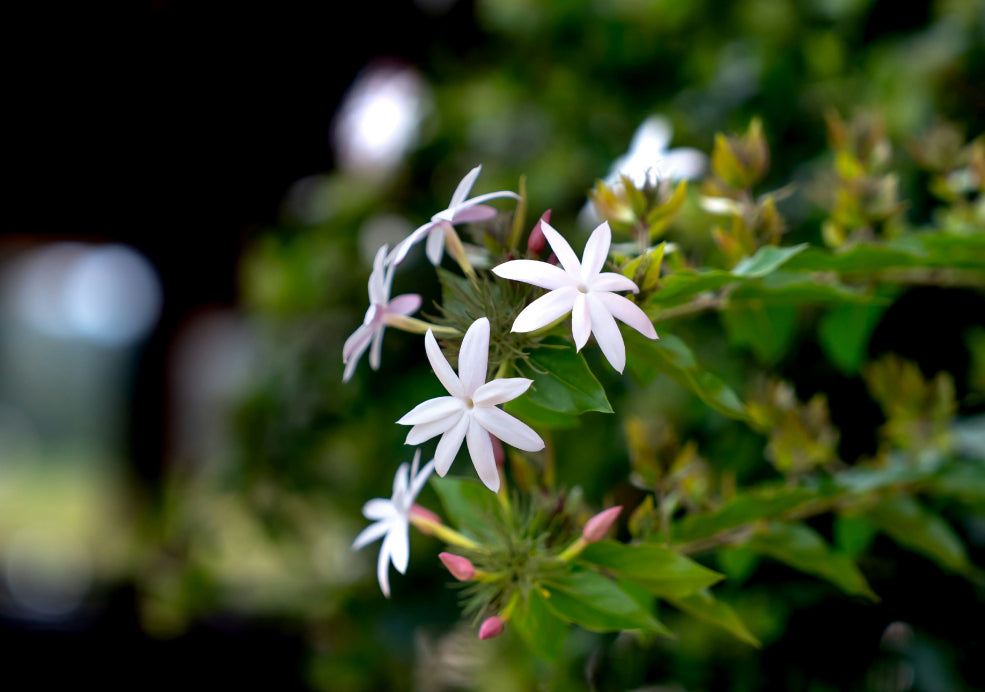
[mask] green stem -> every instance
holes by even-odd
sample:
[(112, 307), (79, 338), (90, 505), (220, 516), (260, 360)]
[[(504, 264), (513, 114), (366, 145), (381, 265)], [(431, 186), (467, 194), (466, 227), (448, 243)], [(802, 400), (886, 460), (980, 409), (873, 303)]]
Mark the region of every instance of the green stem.
[(415, 514), (411, 514), (410, 519), (410, 523), (427, 535), (433, 535), (447, 544), (478, 551), (483, 550), (482, 546), (456, 531), (445, 525)]
[(460, 336), (461, 332), (455, 328), (447, 326), (439, 325), (421, 320), (411, 317), (390, 314), (385, 319), (385, 323), (389, 326), (406, 331), (411, 333), (424, 334), (430, 329), (436, 337), (453, 337)]

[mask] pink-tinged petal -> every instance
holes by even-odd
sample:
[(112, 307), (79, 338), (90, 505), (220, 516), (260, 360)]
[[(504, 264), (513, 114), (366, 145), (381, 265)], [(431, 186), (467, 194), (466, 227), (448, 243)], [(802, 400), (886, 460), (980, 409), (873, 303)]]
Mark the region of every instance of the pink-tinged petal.
[(354, 373), (362, 353), (360, 352), (357, 357), (351, 359), (345, 364), (342, 381), (347, 382), (350, 380)]
[(523, 378), (499, 378), (486, 383), (478, 388), (474, 393), (472, 397), (475, 406), (492, 406), (510, 401), (520, 396), (527, 390), (534, 380)]
[(364, 324), (359, 327), (348, 337), (343, 346), (343, 362), (348, 362), (352, 356), (358, 352), (361, 354), (366, 349), (375, 330), (373, 325)]
[(379, 553), (377, 568), (377, 575), (381, 590), (386, 598), (390, 598), (390, 588), (388, 570), (389, 572), (390, 554), (389, 547), (387, 539), (390, 534), (388, 534), (386, 539), (385, 537)]
[(426, 241), (426, 255), (431, 263), (435, 266), (440, 265), (443, 256), (444, 248), (444, 227), (445, 221), (432, 227)]
[(386, 312), (399, 315), (409, 315), (417, 311), (420, 307), (422, 300), (421, 296), (417, 294), (403, 294), (392, 299), (387, 306)]
[(464, 414), (464, 410), (444, 418), (432, 422), (416, 425), (409, 431), (405, 440), (405, 444), (416, 445), (428, 440), (438, 435), (443, 434), (455, 426)]
[(495, 208), (486, 205), (476, 204), (477, 205), (459, 207), (454, 210), (454, 215), (451, 220), (452, 224), (477, 222), (487, 220), (495, 217), (498, 212)]
[(476, 407), (473, 411), (473, 418), (490, 433), (511, 446), (526, 451), (539, 451), (545, 447), (544, 442), (536, 432), (520, 420), (500, 409), (495, 407)]
[(407, 425), (417, 425), (434, 422), (448, 417), (464, 410), (464, 402), (456, 397), (444, 396), (431, 399), (421, 403), (398, 420), (396, 424)]
[[(427, 462), (417, 475), (413, 477), (408, 497), (408, 502), (412, 504), (423, 488), (434, 469), (434, 463), (432, 459), (431, 461)], [(420, 449), (416, 452), (418, 459), (420, 454)]]
[(510, 331), (521, 333), (529, 332), (547, 326), (572, 311), (573, 307), (581, 293), (573, 287), (567, 286), (550, 292), (530, 303), (517, 317)]
[(455, 425), (442, 435), (436, 449), (434, 461), (436, 473), (442, 478), (446, 475), (464, 440), (472, 417), (468, 415), (462, 415)]
[(589, 307), (591, 318), (592, 331), (604, 355), (615, 370), (622, 374), (625, 367), (625, 348), (623, 339), (615, 320), (606, 307), (595, 295), (588, 295), (586, 301)]
[(574, 287), (578, 282), (562, 269), (554, 265), (539, 261), (522, 259), (509, 261), (497, 266), (492, 269), (493, 273), (502, 278), (523, 282), (550, 290), (554, 290), (564, 287)]
[(425, 335), (426, 354), (434, 372), (441, 383), (452, 396), (464, 398), (465, 392), (460, 379), (445, 358), (430, 328)]
[(380, 498), (375, 498), (366, 502), (361, 510), (363, 514), (368, 520), (375, 521), (385, 519), (395, 516), (396, 510), (392, 501)]
[(425, 238), (431, 229), (436, 224), (433, 222), (428, 222), (419, 227), (396, 246), (388, 259), (389, 263), (393, 266), (399, 265), (405, 258), (411, 247)]
[[(417, 517), (439, 525), (443, 523), (440, 517), (430, 510), (418, 504), (411, 505), (409, 513), (410, 518)], [(426, 535), (433, 535), (433, 531), (428, 528), (423, 526), (419, 523), (415, 523), (415, 527), (420, 531)], [(433, 471), (433, 463), (429, 462), (429, 463)]]
[(491, 440), (489, 434), (476, 420), (471, 420), (467, 432), (467, 444), (470, 456), (480, 479), (486, 487), (495, 492), (499, 491), (500, 483), (500, 478)]
[(643, 311), (636, 304), (624, 297), (610, 293), (593, 294), (594, 298), (598, 299), (613, 316), (652, 340), (658, 338), (653, 324)]
[(352, 546), (352, 550), (359, 550), (369, 544), (377, 540), (387, 533), (390, 527), (390, 523), (386, 521), (377, 521), (363, 529), (357, 536), (353, 542)]
[(465, 394), (470, 397), (480, 386), (486, 382), (490, 333), (490, 324), (488, 318), (483, 317), (476, 320), (467, 330), (460, 347), (458, 363), (458, 372)]
[(491, 616), (484, 621), (480, 626), (478, 637), (481, 640), (491, 639), (500, 635), (504, 629), (504, 621), (498, 616)]
[(614, 524), (622, 510), (622, 506), (613, 506), (595, 515), (586, 522), (583, 529), (582, 537), (586, 542), (591, 543), (602, 540)]
[(452, 196), (449, 208), (456, 207), (465, 201), (475, 182), (481, 171), (481, 164), (468, 172), (461, 180)]
[(592, 330), (592, 322), (585, 294), (578, 293), (574, 301), (572, 311), (572, 331), (577, 351), (581, 350), (587, 342)]
[(542, 224), (550, 221), (552, 209), (548, 209), (542, 215), (532, 230), (528, 238), (527, 248), (529, 253), (535, 255), (539, 255), (546, 244), (546, 240), (542, 228)]
[(374, 259), (373, 269), (368, 282), (368, 292), (371, 304), (385, 304), (389, 298), (389, 294), (386, 279), (386, 260), (388, 249), (387, 245), (383, 245), (377, 252)]
[(383, 335), (385, 330), (385, 326), (381, 324), (375, 331), (370, 348), (369, 360), (372, 370), (378, 370), (381, 363), (381, 356)]
[(581, 265), (577, 257), (568, 243), (549, 223), (545, 222), (541, 224), (541, 228), (548, 242), (557, 258), (566, 272), (573, 278), (580, 280), (581, 274)]
[(639, 290), (636, 284), (629, 278), (619, 274), (610, 272), (603, 272), (596, 277), (590, 284), (591, 291), (630, 291), (637, 294)]
[(408, 526), (405, 520), (401, 519), (400, 523), (392, 528), (384, 540), (389, 542), (390, 558), (395, 568), (402, 574), (406, 573), (409, 560), (409, 543)]
[(582, 279), (586, 285), (592, 284), (594, 279), (601, 271), (607, 258), (611, 242), (611, 233), (608, 222), (602, 222), (593, 232), (586, 244), (582, 259)]

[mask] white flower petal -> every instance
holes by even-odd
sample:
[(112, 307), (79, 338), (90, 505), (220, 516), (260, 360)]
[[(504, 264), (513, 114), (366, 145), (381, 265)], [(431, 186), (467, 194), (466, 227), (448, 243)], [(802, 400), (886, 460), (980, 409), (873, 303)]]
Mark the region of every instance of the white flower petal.
[(433, 334), (429, 328), (425, 336), (425, 344), (427, 357), (437, 377), (441, 383), (452, 396), (464, 398), (465, 392), (460, 379), (451, 367), (442, 353)]
[(394, 476), (392, 492), (393, 498), (399, 498), (406, 494), (407, 489), (409, 485), (409, 471), (408, 464), (405, 462), (400, 464), (397, 471)]
[(428, 222), (419, 227), (396, 246), (388, 259), (389, 263), (393, 266), (399, 265), (403, 261), (411, 247), (425, 238), (434, 225), (434, 222)]
[(611, 272), (603, 272), (593, 279), (590, 285), (591, 291), (631, 291), (637, 294), (639, 290), (636, 284), (629, 278), (619, 274)]
[(643, 311), (636, 304), (622, 296), (611, 293), (599, 293), (592, 296), (598, 299), (613, 316), (649, 338), (654, 339), (658, 338), (653, 324)]
[(465, 201), (457, 205), (450, 207), (448, 211), (452, 212), (452, 217), (457, 219), (459, 214), (462, 210), (485, 202), (493, 199), (510, 197), (508, 198), (520, 199), (520, 196), (516, 193), (504, 190), (487, 193), (480, 195)]
[(374, 259), (373, 269), (368, 282), (368, 292), (371, 304), (385, 304), (389, 298), (388, 289), (386, 285), (386, 260), (388, 249), (387, 245), (384, 245), (378, 249)]
[(408, 433), (404, 444), (416, 445), (446, 432), (455, 426), (464, 414), (464, 410), (454, 414), (448, 416), (448, 417), (427, 423), (415, 425)]
[(469, 425), (467, 432), (467, 445), (474, 466), (480, 478), (487, 488), (495, 492), (499, 490), (500, 480), (492, 444), (489, 433), (473, 419)]
[(435, 469), (439, 476), (444, 477), (447, 473), (465, 437), (471, 419), (470, 415), (462, 415), (458, 421), (453, 427), (443, 434), (437, 446), (434, 459)]
[[(427, 462), (417, 475), (413, 479), (409, 493), (407, 504), (408, 511), (423, 488), (434, 469), (434, 460)], [(419, 459), (420, 453), (420, 449), (416, 453), (415, 459)]]
[(343, 362), (348, 362), (358, 352), (357, 360), (368, 346), (375, 329), (373, 325), (362, 324), (348, 337), (343, 346)]
[(390, 558), (395, 568), (402, 574), (406, 573), (409, 560), (409, 545), (408, 524), (402, 517), (391, 529), (384, 540), (389, 543)]
[(440, 265), (443, 255), (445, 241), (444, 236), (445, 228), (444, 230), (445, 221), (433, 226), (427, 237), (425, 250), (428, 258), (431, 263), (436, 266)]
[(544, 442), (536, 432), (524, 423), (510, 414), (496, 407), (476, 407), (473, 411), (473, 418), (489, 432), (507, 444), (525, 451), (538, 451), (544, 448)]
[(386, 313), (401, 315), (409, 315), (417, 311), (420, 307), (422, 300), (420, 295), (416, 294), (403, 294), (392, 299), (388, 304), (386, 308)]
[(572, 286), (567, 286), (548, 293), (532, 302), (517, 316), (510, 331), (522, 333), (533, 331), (548, 325), (572, 311), (574, 305), (578, 297), (583, 295)]
[(484, 384), (475, 391), (472, 397), (475, 406), (479, 407), (492, 406), (510, 401), (522, 395), (529, 388), (533, 381), (530, 378), (499, 378)]
[(587, 342), (592, 330), (592, 325), (591, 318), (585, 294), (578, 293), (574, 301), (572, 309), (572, 331), (577, 351), (581, 350)]
[(661, 176), (674, 180), (700, 178), (704, 173), (707, 166), (707, 156), (699, 150), (685, 147), (671, 150), (666, 152), (659, 165)]
[(365, 503), (362, 509), (363, 515), (368, 519), (374, 521), (386, 519), (395, 516), (396, 510), (392, 501), (381, 498), (374, 498)]
[(541, 228), (551, 248), (565, 271), (576, 280), (580, 280), (581, 274), (581, 265), (577, 257), (569, 244), (551, 225), (546, 222), (541, 222)]
[(451, 220), (452, 224), (477, 222), (487, 220), (495, 217), (498, 212), (495, 208), (486, 205), (478, 204), (471, 206), (465, 206), (459, 207), (454, 210), (454, 215)]
[(431, 399), (421, 403), (398, 420), (396, 424), (407, 425), (417, 425), (429, 423), (447, 418), (456, 413), (464, 410), (464, 402), (456, 397), (444, 396)]
[(561, 268), (546, 262), (522, 259), (509, 261), (492, 268), (493, 273), (503, 278), (527, 283), (550, 290), (575, 286), (577, 281)]
[(490, 324), (488, 318), (483, 317), (476, 320), (468, 329), (461, 344), (458, 361), (458, 373), (465, 395), (470, 396), (486, 381), (490, 332)]
[(602, 268), (607, 258), (611, 242), (611, 233), (608, 222), (602, 222), (593, 232), (587, 242), (583, 252), (581, 279), (587, 285), (591, 284)]
[(617, 324), (603, 302), (595, 295), (590, 294), (586, 300), (590, 312), (592, 330), (603, 353), (615, 370), (622, 373), (625, 367), (625, 346)]
[(481, 171), (481, 164), (468, 172), (461, 180), (452, 196), (449, 208), (453, 208), (465, 201), (475, 182)]
[(352, 547), (353, 550), (359, 550), (369, 544), (377, 540), (389, 531), (390, 523), (387, 521), (377, 521), (364, 528), (357, 536), (353, 542)]
[(381, 363), (381, 356), (383, 335), (386, 327), (381, 322), (376, 329), (371, 344), (369, 358), (370, 365), (373, 370), (378, 370)]
[(378, 558), (377, 571), (377, 575), (381, 590), (386, 598), (390, 598), (390, 589), (388, 571), (389, 570), (390, 556), (388, 541), (389, 533), (384, 539)]

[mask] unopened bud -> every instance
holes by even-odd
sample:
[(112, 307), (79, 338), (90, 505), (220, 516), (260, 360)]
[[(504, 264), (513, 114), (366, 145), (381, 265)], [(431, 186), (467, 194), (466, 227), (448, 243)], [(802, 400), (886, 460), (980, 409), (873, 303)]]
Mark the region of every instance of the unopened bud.
[[(437, 524), (442, 524), (441, 518), (433, 512), (417, 504), (413, 504), (409, 513), (427, 521)], [(416, 528), (426, 535), (433, 535), (433, 532), (428, 529), (425, 524), (419, 523), (415, 524)]]
[(504, 627), (504, 621), (498, 616), (491, 616), (482, 623), (479, 630), (478, 637), (481, 640), (490, 639), (500, 635), (503, 631)]
[(614, 506), (599, 513), (588, 520), (584, 526), (582, 534), (582, 538), (588, 543), (593, 543), (602, 540), (614, 524), (621, 512), (622, 506)]
[(498, 438), (491, 434), (490, 437), (492, 443), (494, 458), (498, 468), (502, 468), (506, 459), (505, 451), (502, 443)]
[(469, 581), (473, 579), (476, 571), (471, 561), (464, 557), (446, 552), (441, 552), (438, 557), (451, 574), (459, 581)]
[(543, 223), (549, 223), (551, 215), (551, 211), (549, 208), (541, 217), (532, 230), (528, 239), (527, 250), (534, 255), (539, 255), (546, 245), (546, 238), (541, 227)]

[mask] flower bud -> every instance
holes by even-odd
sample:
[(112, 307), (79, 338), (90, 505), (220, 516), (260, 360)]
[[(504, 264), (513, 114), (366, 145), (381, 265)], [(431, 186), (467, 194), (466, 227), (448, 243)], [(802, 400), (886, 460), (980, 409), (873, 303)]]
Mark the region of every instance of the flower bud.
[(490, 438), (492, 443), (494, 458), (498, 468), (502, 468), (506, 460), (505, 450), (501, 441), (494, 435), (490, 434)]
[(488, 618), (481, 624), (478, 636), (480, 640), (490, 639), (500, 635), (504, 628), (504, 621), (498, 616), (492, 616)]
[(459, 581), (470, 581), (475, 575), (476, 570), (470, 560), (461, 556), (446, 552), (441, 552), (438, 557), (451, 574)]
[(541, 217), (532, 230), (528, 239), (527, 250), (534, 255), (539, 255), (546, 244), (546, 238), (542, 229), (542, 224), (550, 222), (551, 212), (549, 208)]
[(598, 513), (587, 521), (583, 528), (582, 537), (587, 543), (593, 543), (602, 540), (612, 527), (621, 512), (622, 506), (615, 506)]
[[(442, 524), (441, 518), (433, 512), (415, 503), (410, 509), (410, 513), (428, 521), (438, 524)], [(428, 530), (425, 526), (419, 524), (415, 524), (416, 528), (426, 535), (432, 535), (432, 532)]]

